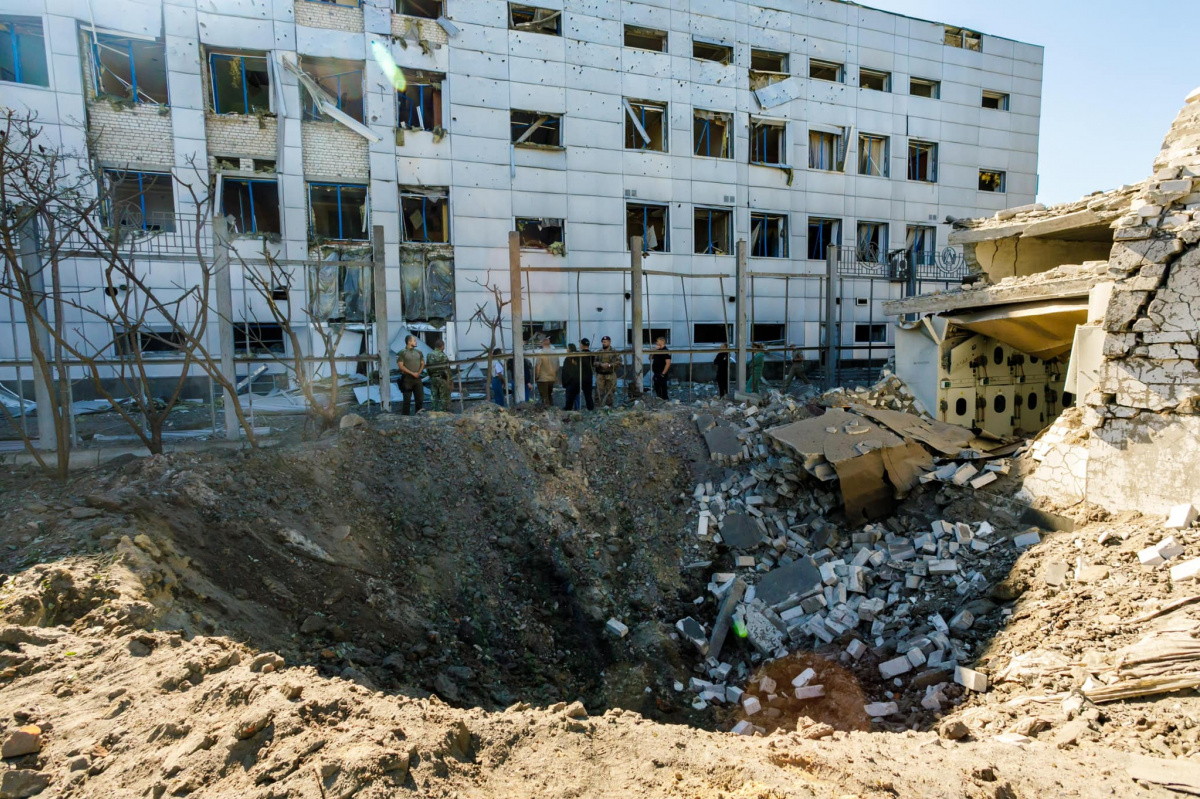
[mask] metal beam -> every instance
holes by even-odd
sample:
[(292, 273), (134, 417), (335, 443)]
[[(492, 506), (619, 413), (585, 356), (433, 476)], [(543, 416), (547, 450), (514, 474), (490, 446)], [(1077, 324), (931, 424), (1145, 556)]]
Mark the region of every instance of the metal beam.
[(630, 238), (631, 270), (631, 303), (633, 360), (628, 392), (633, 396), (641, 396), (644, 390), (642, 380), (643, 346), (643, 312), (642, 301), (643, 279), (642, 263), (643, 249), (643, 238), (639, 236)]
[(736, 242), (736, 325), (735, 338), (737, 350), (736, 379), (736, 391), (745, 391), (747, 384), (747, 352), (749, 335), (749, 309), (747, 304), (748, 288), (747, 242), (743, 239)]
[(523, 312), (520, 243), (520, 233), (516, 231), (509, 231), (510, 287), (510, 304), (511, 310), (514, 360), (513, 371), (513, 387), (514, 405), (526, 402), (525, 389), (525, 382), (523, 328)]
[(386, 269), (384, 229), (380, 224), (372, 227), (373, 287), (373, 309), (375, 321), (375, 333), (378, 358), (380, 403), (384, 412), (391, 412), (390, 383), (391, 361), (389, 346), (390, 335), (386, 291)]

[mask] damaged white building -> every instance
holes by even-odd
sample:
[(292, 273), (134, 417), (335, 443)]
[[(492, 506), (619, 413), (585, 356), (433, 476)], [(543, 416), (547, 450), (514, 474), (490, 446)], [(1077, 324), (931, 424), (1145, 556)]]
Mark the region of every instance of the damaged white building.
[[(190, 210), (176, 180), (209, 185), (247, 253), (265, 245), (286, 264), (316, 265), (298, 298), (359, 331), (348, 351), (374, 352), (371, 302), (387, 302), (390, 349), (407, 329), (447, 338), (452, 352), (476, 354), (488, 333), (465, 324), (492, 281), (508, 291), (508, 232), (520, 231), (527, 278), (524, 334), (545, 333), (557, 344), (609, 334), (618, 345), (630, 341), (629, 238), (643, 236), (649, 258), (643, 316), (648, 336), (664, 335), (678, 348), (728, 341), (732, 284), (713, 277), (733, 273), (734, 242), (748, 241), (754, 339), (819, 346), (825, 250), (830, 243), (853, 249), (856, 260), (887, 265), (897, 252), (910, 264), (932, 264), (949, 239), (950, 220), (1029, 204), (1035, 196), (1043, 51), (1038, 46), (832, 0), (695, 0), (691, 3), (541, 0), (0, 0), (0, 104), (36, 113), (50, 142), (88, 153), (100, 183), (115, 193), (113, 226), (137, 228), (148, 237), (174, 234)], [(904, 294), (900, 283), (850, 277), (841, 283), (840, 341), (877, 347), (880, 361), (893, 343), (879, 306)], [(239, 354), (291, 347), (253, 293), (234, 279)], [(0, 380), (14, 381), (13, 360), (24, 352), (11, 309), (1, 305)], [(374, 298), (360, 265), (373, 260), (386, 268), (386, 298)], [(71, 271), (81, 290), (98, 285), (93, 263)], [(383, 227), (382, 254), (371, 251), (373, 227)], [(115, 342), (121, 332), (95, 329), (88, 336)]]

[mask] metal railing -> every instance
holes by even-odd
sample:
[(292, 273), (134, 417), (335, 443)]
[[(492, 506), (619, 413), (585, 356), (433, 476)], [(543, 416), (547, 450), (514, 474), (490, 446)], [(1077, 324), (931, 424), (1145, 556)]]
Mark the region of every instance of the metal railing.
[(947, 247), (939, 251), (935, 250), (915, 251), (902, 249), (882, 250), (875, 244), (861, 246), (840, 246), (839, 251), (839, 272), (841, 276), (871, 279), (885, 279), (893, 282), (910, 284), (923, 281), (959, 282), (966, 274), (966, 263), (960, 250), (954, 247)]

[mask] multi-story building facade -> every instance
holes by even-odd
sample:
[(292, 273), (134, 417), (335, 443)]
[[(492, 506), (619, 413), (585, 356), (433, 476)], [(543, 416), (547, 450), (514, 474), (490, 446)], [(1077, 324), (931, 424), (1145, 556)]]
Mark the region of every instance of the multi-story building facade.
[[(455, 0), (0, 0), (0, 105), (35, 111), (49, 139), (88, 153), (101, 180), (132, 209), (113, 224), (139, 226), (152, 235), (187, 214), (189, 198), (171, 179), (211, 185), (249, 250), (267, 245), (288, 263), (368, 258), (372, 227), (382, 226), (391, 340), (407, 330), (444, 330), (453, 352), (477, 352), (489, 332), (466, 324), (491, 282), (508, 289), (508, 232), (522, 232), (527, 329), (561, 342), (608, 334), (619, 344), (629, 336), (629, 238), (646, 241), (645, 325), (678, 346), (721, 342), (731, 319), (735, 241), (748, 241), (754, 338), (818, 345), (821, 281), (826, 244), (856, 247), (867, 261), (901, 249), (917, 262), (944, 247), (951, 218), (979, 216), (1034, 201), (1043, 48), (834, 0)], [(841, 341), (886, 346), (892, 336), (877, 305), (901, 295), (894, 282), (843, 280)], [(344, 273), (329, 292), (334, 317), (363, 300)], [(245, 322), (270, 322), (244, 295), (235, 305)], [(0, 345), (0, 359), (13, 357), (12, 343)]]

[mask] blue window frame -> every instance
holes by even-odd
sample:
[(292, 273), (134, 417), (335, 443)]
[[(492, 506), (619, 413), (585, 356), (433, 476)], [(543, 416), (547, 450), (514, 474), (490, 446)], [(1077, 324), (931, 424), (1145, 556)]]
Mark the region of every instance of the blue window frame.
[(403, 222), (403, 240), (411, 242), (436, 243), (450, 243), (450, 211), (448, 201), (448, 189), (440, 189), (435, 193), (401, 193), (401, 214)]
[(786, 153), (786, 124), (781, 121), (767, 120), (751, 117), (750, 124), (750, 162), (755, 164), (778, 165), (783, 165), (787, 164)]
[(0, 81), (5, 81), (45, 87), (49, 86), (45, 41), (41, 19), (36, 17), (22, 17), (2, 15), (0, 19)]
[(694, 253), (702, 254), (728, 255), (732, 253), (730, 242), (731, 213), (728, 209), (694, 208)]
[(445, 80), (445, 75), (437, 73), (418, 73), (414, 71), (404, 70), (405, 88), (397, 92), (398, 102), (398, 127), (414, 130), (433, 130), (442, 126), (442, 85)]
[(260, 180), (224, 177), (222, 182), (221, 205), (223, 214), (234, 218), (237, 232), (243, 234), (277, 234), (281, 232), (278, 186), (275, 180)]
[(172, 175), (165, 173), (160, 173), (106, 170), (104, 174), (108, 196), (107, 200), (109, 225), (123, 229), (137, 229), (147, 232), (170, 232), (175, 230), (175, 221)]
[(126, 98), (136, 103), (167, 105), (168, 97), (165, 45), (162, 41), (149, 41), (105, 34), (94, 34), (88, 37), (92, 52), (93, 80), (96, 95)]
[(856, 257), (859, 262), (870, 263), (886, 263), (887, 259), (889, 243), (889, 227), (888, 223), (860, 221), (857, 228), (856, 245)]
[(771, 258), (788, 258), (788, 218), (786, 214), (779, 214), (752, 212), (750, 216), (751, 228), (751, 253), (752, 257)]
[(704, 111), (697, 109), (694, 113), (693, 137), (694, 139), (694, 155), (705, 157), (731, 158), (731, 135), (732, 119), (730, 114)]
[(809, 260), (825, 260), (827, 256), (827, 247), (831, 245), (840, 246), (841, 240), (840, 220), (817, 218), (809, 218), (808, 225), (808, 251), (807, 256)]
[(309, 183), (310, 222), (311, 233), (314, 238), (361, 241), (369, 239), (367, 196), (367, 187), (362, 185), (327, 183)]
[(271, 90), (270, 77), (266, 56), (223, 53), (209, 53), (209, 64), (213, 109), (217, 113), (253, 114), (257, 112), (269, 112), (271, 104)]
[[(302, 65), (304, 69), (322, 89), (332, 97), (338, 110), (343, 112), (360, 122), (364, 122), (364, 96), (363, 69), (360, 65), (350, 66), (351, 62), (316, 59), (305, 59)], [(326, 119), (307, 91), (303, 93), (303, 119), (307, 121), (321, 121)]]
[[(667, 152), (667, 123), (666, 116), (667, 108), (665, 104), (645, 103), (626, 100), (625, 148)], [(649, 142), (644, 139), (633, 122), (635, 118), (649, 138)]]
[(632, 237), (639, 236), (643, 238), (643, 252), (669, 252), (669, 208), (665, 205), (659, 205), (636, 203), (627, 203), (626, 246)]

